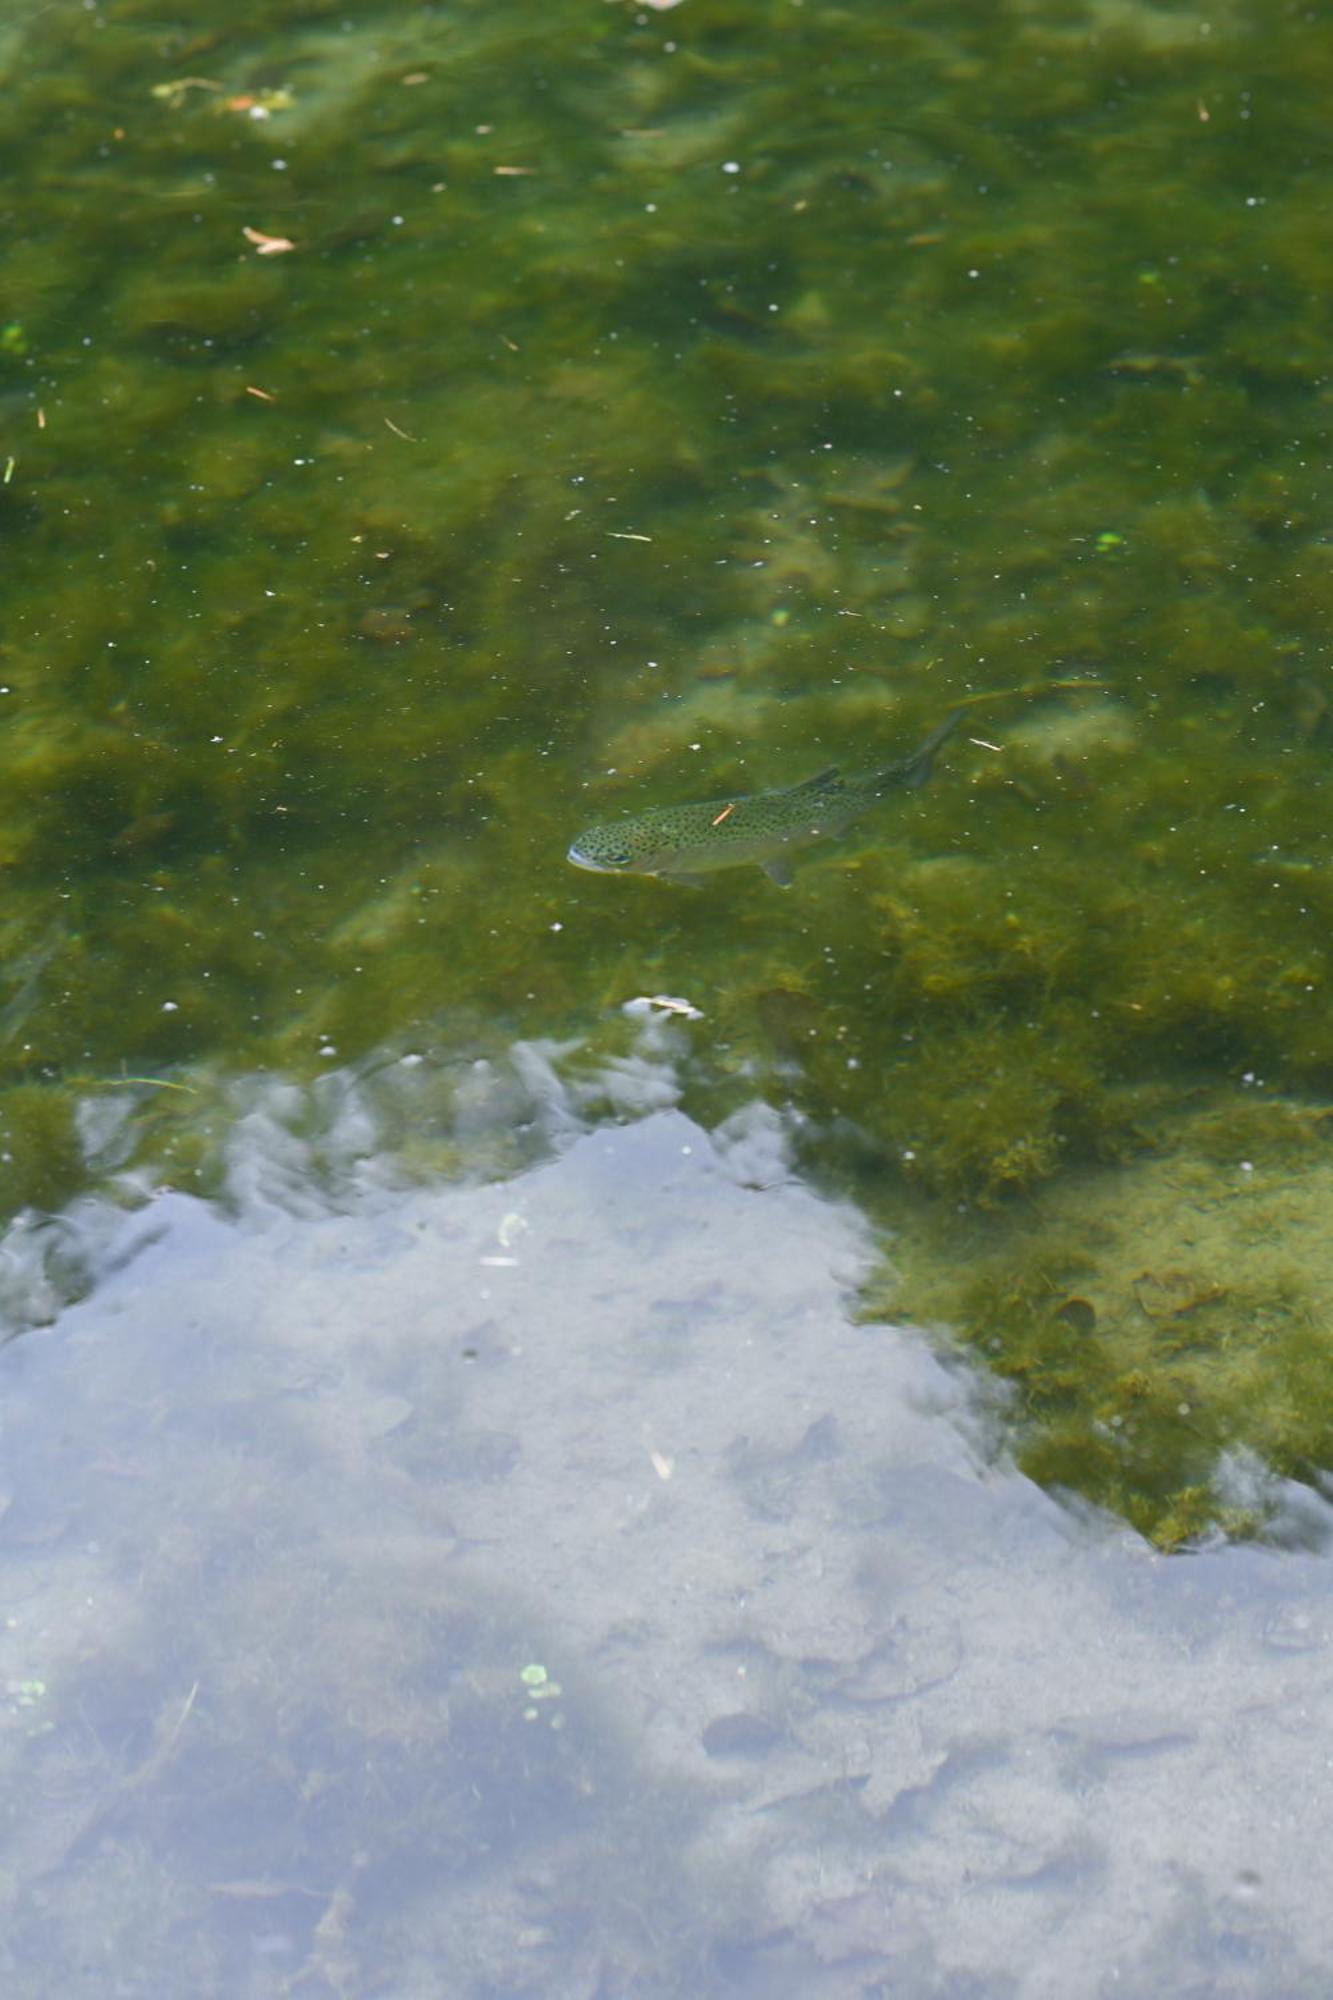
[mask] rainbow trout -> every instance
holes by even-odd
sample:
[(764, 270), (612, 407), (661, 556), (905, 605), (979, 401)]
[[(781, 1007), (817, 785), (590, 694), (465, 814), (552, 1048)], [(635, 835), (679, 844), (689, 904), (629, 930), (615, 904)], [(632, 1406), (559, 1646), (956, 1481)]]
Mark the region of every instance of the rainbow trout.
[(570, 863), (592, 871), (652, 875), (673, 883), (698, 886), (705, 875), (740, 864), (755, 863), (778, 885), (789, 884), (791, 853), (823, 839), (836, 838), (894, 788), (922, 786), (929, 776), (935, 754), (962, 718), (966, 704), (954, 710), (908, 758), (859, 776), (842, 777), (834, 766), (797, 785), (734, 798), (655, 808), (623, 819), (594, 826), (579, 834), (567, 852)]

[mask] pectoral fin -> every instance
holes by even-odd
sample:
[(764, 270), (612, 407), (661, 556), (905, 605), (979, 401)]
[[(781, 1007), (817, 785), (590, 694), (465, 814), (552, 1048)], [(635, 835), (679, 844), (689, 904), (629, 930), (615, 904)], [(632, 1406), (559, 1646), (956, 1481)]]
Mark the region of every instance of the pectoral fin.
[(763, 871), (773, 883), (784, 888), (789, 886), (793, 880), (791, 862), (782, 856), (775, 856), (761, 863)]

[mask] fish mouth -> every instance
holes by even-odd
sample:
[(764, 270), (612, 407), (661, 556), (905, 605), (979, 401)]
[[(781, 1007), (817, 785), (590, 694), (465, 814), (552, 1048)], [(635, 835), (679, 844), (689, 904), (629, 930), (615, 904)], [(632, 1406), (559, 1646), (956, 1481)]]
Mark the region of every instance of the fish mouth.
[(607, 865), (588, 856), (583, 852), (576, 841), (567, 850), (567, 861), (576, 867), (592, 872), (613, 872)]

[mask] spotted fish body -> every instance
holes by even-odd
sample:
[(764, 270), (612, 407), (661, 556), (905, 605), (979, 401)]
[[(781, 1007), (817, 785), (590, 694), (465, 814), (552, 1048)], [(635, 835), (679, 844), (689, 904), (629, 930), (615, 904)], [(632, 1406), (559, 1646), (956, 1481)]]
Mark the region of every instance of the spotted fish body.
[(862, 775), (844, 777), (833, 767), (794, 787), (657, 809), (586, 829), (572, 844), (567, 855), (572, 864), (592, 871), (652, 875), (671, 882), (695, 885), (707, 874), (741, 864), (756, 863), (777, 883), (790, 881), (790, 854), (821, 840), (837, 837), (892, 789), (919, 787), (929, 776), (935, 754), (962, 717), (962, 708), (953, 712), (909, 758)]

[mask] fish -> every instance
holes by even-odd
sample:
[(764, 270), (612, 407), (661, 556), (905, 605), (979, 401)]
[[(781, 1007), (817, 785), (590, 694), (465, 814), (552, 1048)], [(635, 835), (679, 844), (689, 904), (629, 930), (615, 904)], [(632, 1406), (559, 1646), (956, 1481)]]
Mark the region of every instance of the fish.
[(673, 884), (698, 887), (710, 873), (742, 864), (757, 864), (774, 883), (786, 887), (791, 881), (791, 854), (822, 840), (838, 838), (886, 795), (899, 788), (917, 789), (929, 778), (936, 754), (965, 714), (966, 703), (952, 711), (909, 757), (863, 774), (843, 776), (835, 765), (792, 787), (659, 808), (587, 828), (571, 843), (567, 858), (574, 866), (595, 872), (649, 875)]

